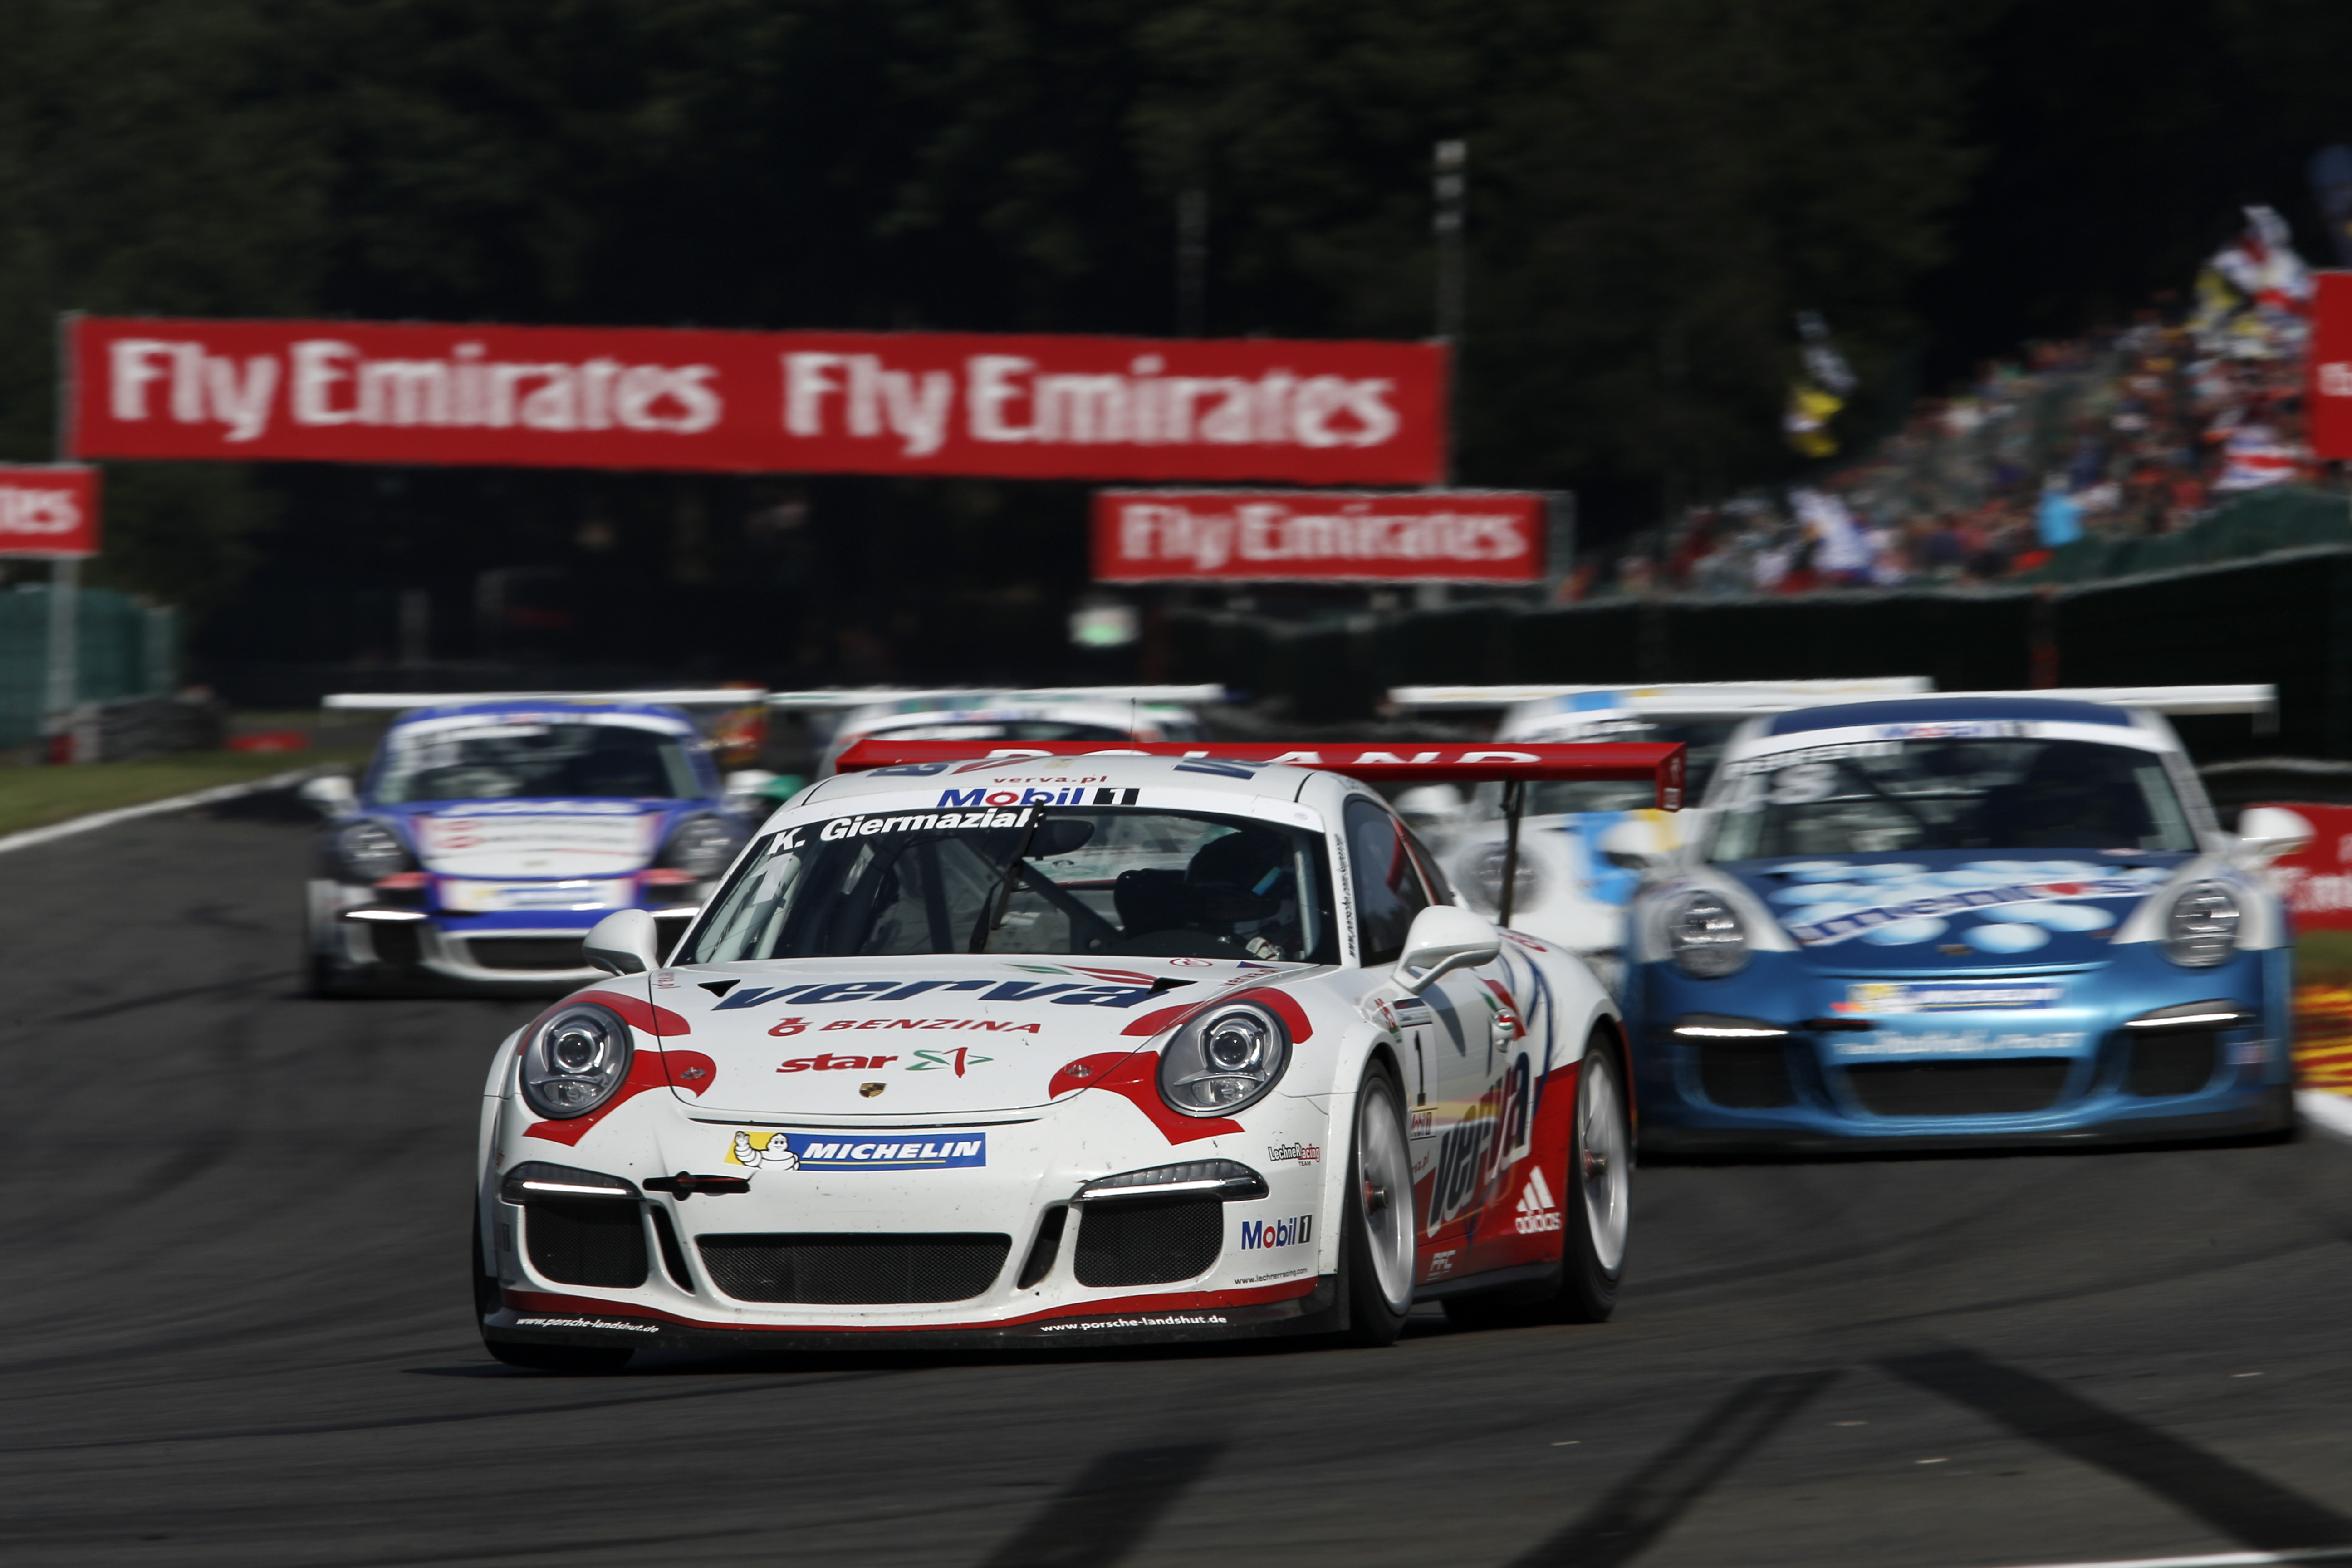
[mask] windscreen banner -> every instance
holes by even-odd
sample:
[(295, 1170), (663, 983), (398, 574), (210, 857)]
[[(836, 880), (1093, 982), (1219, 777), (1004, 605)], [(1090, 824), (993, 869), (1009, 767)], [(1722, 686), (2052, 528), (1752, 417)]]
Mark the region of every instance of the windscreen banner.
[(1107, 490), (1096, 492), (1093, 511), (1093, 575), (1099, 582), (1273, 581), (1532, 583), (1544, 578), (1549, 500), (1536, 491), (1429, 490), (1411, 493)]
[(1446, 462), (1446, 350), (1424, 343), (1086, 337), (105, 319), (67, 320), (68, 454), (78, 458), (315, 461), (758, 472), (1407, 485), (1434, 482)]
[(100, 478), (96, 469), (79, 465), (0, 465), (0, 558), (80, 559), (97, 555), (100, 548)]

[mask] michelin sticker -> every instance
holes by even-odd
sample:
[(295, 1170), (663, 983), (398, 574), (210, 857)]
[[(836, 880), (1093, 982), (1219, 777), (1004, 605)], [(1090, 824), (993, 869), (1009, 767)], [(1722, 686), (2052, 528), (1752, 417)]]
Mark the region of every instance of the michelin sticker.
[(758, 1133), (738, 1131), (725, 1162), (754, 1171), (768, 1168), (812, 1171), (918, 1170), (985, 1166), (985, 1132), (948, 1135), (896, 1133), (881, 1138), (845, 1137), (833, 1133)]

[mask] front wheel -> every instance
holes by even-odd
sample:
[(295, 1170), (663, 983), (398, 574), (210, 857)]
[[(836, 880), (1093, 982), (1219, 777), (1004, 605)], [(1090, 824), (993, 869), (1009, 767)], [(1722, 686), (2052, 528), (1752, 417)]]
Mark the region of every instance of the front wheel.
[(1347, 1340), (1362, 1346), (1390, 1346), (1399, 1338), (1412, 1304), (1415, 1255), (1414, 1198), (1402, 1094), (1391, 1070), (1382, 1062), (1368, 1069), (1357, 1098), (1356, 1122), (1349, 1160), (1342, 1262), (1342, 1290), (1348, 1314)]

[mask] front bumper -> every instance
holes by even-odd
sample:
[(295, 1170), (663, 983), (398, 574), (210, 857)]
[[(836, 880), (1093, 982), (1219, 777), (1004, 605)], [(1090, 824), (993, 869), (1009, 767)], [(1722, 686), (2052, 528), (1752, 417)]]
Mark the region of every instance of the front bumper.
[[(1240, 1130), (1175, 1144), (1125, 1098), (1094, 1089), (1028, 1110), (914, 1121), (903, 1116), (850, 1125), (728, 1118), (656, 1089), (640, 1094), (566, 1142), (567, 1125), (537, 1122), (519, 1099), (495, 1102), (491, 1167), (480, 1193), (485, 1270), (497, 1286), (497, 1305), (480, 1318), (484, 1334), (501, 1341), (773, 1350), (1005, 1347), (1172, 1342), (1321, 1332), (1343, 1326), (1336, 1236), (1321, 1216), (1339, 1212), (1325, 1097), (1274, 1095), (1234, 1118)], [(848, 1245), (902, 1249), (907, 1278), (920, 1277), (927, 1246), (998, 1242), (984, 1284), (950, 1300), (752, 1300), (763, 1294), (824, 1294), (798, 1288), (819, 1268), (803, 1253)], [(599, 1275), (551, 1250), (541, 1200), (510, 1202), (500, 1175), (525, 1163), (552, 1163), (627, 1181), (637, 1195), (594, 1200), (629, 1258)], [(749, 1168), (730, 1161), (738, 1132), (758, 1141), (840, 1135), (856, 1144), (985, 1140), (984, 1163), (954, 1169)], [(1125, 1172), (1212, 1159), (1235, 1160), (1265, 1177), (1265, 1197), (1073, 1203), (1086, 1182)], [(661, 1188), (679, 1173), (740, 1177), (750, 1190), (683, 1195)], [(1273, 1149), (1317, 1149), (1314, 1163), (1271, 1160)], [(776, 1259), (747, 1273), (743, 1257)]]
[[(2291, 949), (2248, 952), (2212, 970), (2187, 971), (2166, 963), (2153, 944), (2131, 944), (2097, 968), (1894, 976), (1820, 973), (1797, 954), (1760, 953), (1738, 976), (1696, 982), (1661, 963), (1642, 966), (1635, 1065), (1643, 1110), (1642, 1145), (1651, 1152), (2145, 1143), (2258, 1135), (2292, 1127)], [(1779, 1040), (1700, 1039), (1675, 1035), (1676, 1025), (1704, 1015), (1792, 1025), (1850, 1018), (1849, 989), (1859, 982), (1885, 980), (2057, 985), (2064, 995), (2060, 1005), (1868, 1019), (1869, 1030), (1796, 1027)], [(2236, 1026), (2178, 1031), (2126, 1029), (2126, 1021), (2170, 1005), (2229, 997), (2249, 1020)]]
[[(341, 969), (374, 973), (386, 980), (426, 980), (472, 988), (545, 991), (573, 989), (600, 978), (579, 956), (583, 937), (610, 910), (494, 915), (462, 915), (424, 907), (390, 907), (371, 889), (320, 879), (311, 884), (310, 901), (312, 950)], [(690, 903), (643, 905), (656, 918), (656, 931), (666, 942), (681, 936), (698, 905)]]

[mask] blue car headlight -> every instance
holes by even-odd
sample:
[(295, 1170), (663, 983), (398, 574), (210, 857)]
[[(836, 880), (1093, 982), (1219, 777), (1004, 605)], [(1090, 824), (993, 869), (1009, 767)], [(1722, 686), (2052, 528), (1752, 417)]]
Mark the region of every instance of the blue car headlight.
[(2174, 899), (2167, 918), (2163, 947), (2168, 959), (2185, 967), (2202, 968), (2220, 964), (2232, 954), (2243, 915), (2236, 900), (2227, 889), (2214, 882), (2200, 882), (2185, 889)]
[(1745, 924), (1725, 899), (1714, 892), (1703, 890), (1683, 894), (1668, 904), (1662, 913), (1663, 935), (1668, 956), (1683, 973), (1696, 978), (1717, 978), (1734, 973), (1746, 965), (1749, 952)]
[(354, 880), (373, 882), (412, 868), (413, 860), (398, 833), (379, 819), (362, 817), (340, 829), (333, 837), (334, 854)]
[(671, 834), (661, 856), (661, 865), (706, 879), (717, 876), (730, 863), (742, 843), (741, 836), (730, 823), (716, 816), (698, 815), (682, 820)]

